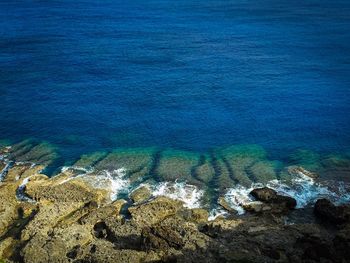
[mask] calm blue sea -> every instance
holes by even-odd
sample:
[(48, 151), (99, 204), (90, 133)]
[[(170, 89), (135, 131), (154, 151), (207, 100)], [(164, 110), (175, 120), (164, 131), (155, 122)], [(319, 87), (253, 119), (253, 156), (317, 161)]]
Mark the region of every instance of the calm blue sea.
[(45, 140), (59, 147), (64, 159), (73, 159), (84, 153), (121, 147), (141, 147), (152, 146), (204, 152), (216, 147), (237, 144), (257, 144), (263, 146), (272, 156), (281, 158), (297, 149), (308, 149), (320, 152), (341, 152), (350, 149), (350, 1), (299, 0), (293, 1), (274, 0), (258, 1), (231, 0), (179, 0), (121, 1), (63, 0), (37, 1), (1, 0), (0, 5), (0, 138), (15, 141), (30, 138)]

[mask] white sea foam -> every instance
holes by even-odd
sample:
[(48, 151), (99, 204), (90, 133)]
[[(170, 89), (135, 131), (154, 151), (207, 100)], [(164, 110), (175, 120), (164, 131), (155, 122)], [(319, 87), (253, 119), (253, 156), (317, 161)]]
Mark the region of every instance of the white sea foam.
[(124, 168), (120, 168), (120, 169), (109, 171), (106, 170), (102, 171), (96, 175), (90, 175), (92, 176), (86, 175), (85, 174), (84, 179), (88, 181), (93, 187), (103, 189), (110, 189), (110, 197), (112, 201), (116, 200), (119, 194), (124, 193), (128, 193), (128, 192), (130, 188), (130, 182), (126, 177), (125, 179), (126, 171)]
[(30, 202), (35, 202), (34, 200), (27, 196), (25, 192), (26, 186), (30, 180), (30, 178), (33, 176), (28, 176), (30, 177), (26, 177), (19, 186), (16, 191), (16, 198), (21, 201)]
[(0, 173), (0, 182), (4, 181), (5, 178), (10, 168), (11, 168), (13, 164), (14, 163), (10, 161), (8, 162), (7, 162), (5, 166)]
[[(309, 177), (302, 172), (298, 172), (292, 180), (288, 183), (283, 181), (275, 180), (269, 181), (266, 186), (275, 190), (280, 194), (290, 196), (296, 199), (297, 203), (297, 208), (302, 208), (313, 203), (320, 198), (327, 198), (338, 204), (350, 201), (350, 185), (343, 182), (329, 181), (316, 182), (314, 179)], [(252, 184), (252, 187), (244, 187), (240, 185), (230, 189), (226, 192), (225, 198), (232, 208), (236, 210), (239, 214), (243, 214), (245, 212), (242, 206), (254, 200), (249, 194), (253, 189), (265, 186), (262, 184)]]
[(199, 190), (196, 186), (188, 184), (184, 182), (162, 182), (151, 187), (154, 189), (152, 194), (155, 196), (165, 196), (174, 199), (180, 200), (184, 202), (184, 206), (188, 208), (197, 208), (201, 206), (201, 200), (204, 194), (204, 190)]
[(228, 215), (228, 212), (220, 208), (216, 208), (211, 210), (210, 209), (208, 220), (209, 221), (215, 220), (216, 218), (220, 216), (224, 216)]
[(69, 171), (76, 171), (80, 173), (74, 176), (71, 176), (68, 178), (60, 182), (60, 184), (66, 183), (67, 182), (71, 180), (79, 178), (92, 173), (94, 172), (94, 169), (91, 167), (87, 168), (76, 166), (65, 166), (61, 168), (61, 173), (66, 173)]

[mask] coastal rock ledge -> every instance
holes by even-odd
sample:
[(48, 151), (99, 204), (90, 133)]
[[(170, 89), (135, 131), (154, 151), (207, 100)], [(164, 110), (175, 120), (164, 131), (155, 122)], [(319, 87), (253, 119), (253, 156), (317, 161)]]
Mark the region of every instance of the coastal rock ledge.
[[(278, 195), (272, 190), (267, 188), (254, 190), (252, 194), (265, 208), (263, 213), (249, 212), (242, 216), (233, 214), (227, 218), (219, 217), (210, 221), (208, 211), (199, 208), (193, 209), (185, 208), (183, 202), (162, 196), (152, 197), (146, 188), (139, 189), (126, 200), (117, 200), (111, 201), (109, 192), (102, 188), (95, 188), (86, 180), (68, 172), (50, 178), (40, 173), (43, 167), (23, 163), (13, 165), (7, 172), (6, 176), (0, 184), (0, 262), (23, 262), (27, 263), (66, 262), (183, 262), (349, 262), (350, 254), (350, 226), (349, 207), (345, 205), (338, 207), (326, 200), (319, 200), (314, 209), (294, 210), (296, 200)], [(267, 205), (273, 208), (266, 209)]]

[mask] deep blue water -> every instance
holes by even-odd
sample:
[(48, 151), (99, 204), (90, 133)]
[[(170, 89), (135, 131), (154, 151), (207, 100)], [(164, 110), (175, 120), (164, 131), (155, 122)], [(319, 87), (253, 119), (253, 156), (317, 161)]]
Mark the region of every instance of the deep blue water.
[(67, 158), (74, 158), (82, 153), (119, 147), (155, 146), (206, 152), (213, 147), (236, 144), (260, 144), (276, 157), (300, 148), (324, 152), (346, 151), (350, 146), (350, 1), (300, 1), (243, 1), (195, 0), (111, 1), (13, 1), (1, 0), (0, 8), (0, 138), (18, 140), (33, 137), (50, 142), (60, 147)]

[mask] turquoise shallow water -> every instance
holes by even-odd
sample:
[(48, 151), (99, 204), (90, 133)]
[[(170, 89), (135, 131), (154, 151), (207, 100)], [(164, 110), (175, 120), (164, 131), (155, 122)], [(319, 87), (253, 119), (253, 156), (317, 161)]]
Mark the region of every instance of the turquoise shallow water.
[[(142, 147), (156, 147), (155, 159), (176, 149), (181, 157), (195, 156), (190, 166), (199, 166), (211, 161), (217, 173), (221, 173), (222, 149), (237, 145), (257, 145), (266, 151), (264, 158), (273, 161), (278, 172), (279, 163), (292, 164), (302, 161), (312, 167), (327, 166), (330, 155), (346, 162), (350, 145), (349, 97), (350, 71), (350, 5), (348, 1), (192, 1), (102, 1), (61, 1), (0, 1), (0, 137), (15, 142), (30, 138), (47, 141), (56, 147), (59, 157), (52, 166), (52, 171), (66, 164), (74, 164), (82, 154), (97, 152), (110, 152), (116, 149)], [(335, 172), (346, 178), (343, 168)]]

